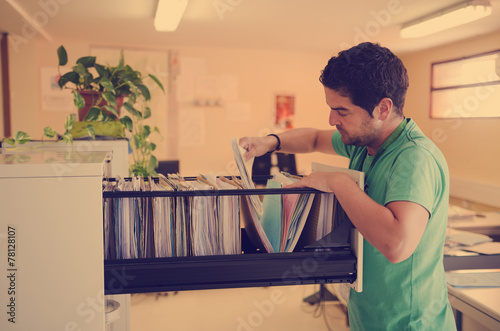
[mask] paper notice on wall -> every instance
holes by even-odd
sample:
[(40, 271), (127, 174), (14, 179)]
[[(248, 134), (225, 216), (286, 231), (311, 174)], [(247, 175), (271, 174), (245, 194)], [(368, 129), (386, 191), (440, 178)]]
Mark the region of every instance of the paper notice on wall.
[(202, 109), (183, 109), (179, 114), (179, 142), (180, 146), (185, 147), (204, 146), (206, 142), (206, 120), (205, 116), (206, 112)]
[[(57, 67), (42, 67), (40, 76), (41, 98), (41, 107), (43, 111), (56, 111), (75, 112), (76, 108), (73, 101), (73, 92), (69, 89), (61, 89), (58, 84), (59, 75)], [(62, 73), (69, 71), (69, 69), (61, 68)]]
[(221, 98), (224, 103), (237, 101), (239, 97), (239, 92), (238, 94), (239, 86), (238, 77), (234, 75), (227, 74), (223, 74), (218, 76), (218, 83), (219, 93)]
[(201, 58), (185, 57), (179, 57), (179, 74), (176, 81), (177, 93), (176, 97), (179, 103), (192, 103), (195, 98), (195, 87), (197, 76), (205, 76), (205, 59)]

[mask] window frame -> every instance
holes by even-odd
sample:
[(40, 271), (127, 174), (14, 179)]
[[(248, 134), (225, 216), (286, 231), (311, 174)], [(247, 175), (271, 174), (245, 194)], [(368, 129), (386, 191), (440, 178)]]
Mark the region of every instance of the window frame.
[(472, 116), (451, 115), (447, 116), (446, 112), (437, 114), (433, 110), (435, 92), (448, 90), (450, 91), (471, 88), (491, 87), (493, 86), (497, 88), (497, 91), (491, 93), (494, 93), (500, 97), (500, 74), (496, 74), (499, 78), (495, 80), (474, 83), (449, 85), (440, 87), (435, 87), (436, 69), (437, 66), (456, 62), (461, 62), (482, 57), (488, 57), (497, 54), (499, 63), (497, 66), (500, 66), (500, 48), (495, 50), (489, 51), (467, 56), (442, 61), (432, 62), (431, 65), (430, 92), (429, 109), (429, 117), (432, 119), (441, 119), (464, 118), (496, 118), (500, 117), (500, 103), (498, 112), (491, 116), (487, 116), (479, 114), (471, 115)]

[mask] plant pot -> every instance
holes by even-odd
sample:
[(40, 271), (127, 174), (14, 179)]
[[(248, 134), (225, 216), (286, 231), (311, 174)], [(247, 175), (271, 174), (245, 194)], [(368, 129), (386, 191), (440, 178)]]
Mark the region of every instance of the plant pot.
[[(112, 113), (103, 108), (104, 106), (108, 104), (106, 100), (99, 95), (102, 93), (95, 91), (77, 91), (83, 98), (85, 102), (85, 106), (78, 110), (78, 117), (79, 121), (84, 121), (87, 114), (92, 106), (96, 106), (104, 110), (106, 113), (111, 115)], [(118, 96), (116, 99), (117, 108), (115, 109), (119, 115), (120, 113), (120, 109), (124, 102), (124, 96)], [(100, 97), (101, 99), (100, 103), (96, 105), (95, 103)]]
[(80, 121), (74, 123), (71, 131), (70, 132), (73, 138), (76, 139), (87, 137), (88, 139), (89, 135), (87, 129), (88, 124), (94, 126), (95, 135), (103, 137), (125, 138), (124, 130), (125, 129), (122, 123), (118, 121), (99, 122), (93, 121)]

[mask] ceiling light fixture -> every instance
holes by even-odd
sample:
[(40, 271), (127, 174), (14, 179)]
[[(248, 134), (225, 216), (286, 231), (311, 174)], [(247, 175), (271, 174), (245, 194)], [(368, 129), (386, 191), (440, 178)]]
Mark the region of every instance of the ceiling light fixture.
[(400, 36), (403, 38), (416, 38), (428, 35), (477, 20), (492, 14), (492, 9), (490, 1), (484, 0), (473, 0), (463, 2), (428, 15), (403, 25), (400, 31)]
[(175, 31), (184, 13), (187, 6), (188, 0), (159, 0), (155, 17), (154, 24), (156, 31)]

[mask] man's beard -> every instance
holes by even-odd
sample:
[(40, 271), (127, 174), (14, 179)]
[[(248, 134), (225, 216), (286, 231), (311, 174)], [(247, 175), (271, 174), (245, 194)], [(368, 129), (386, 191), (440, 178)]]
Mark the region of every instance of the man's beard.
[(360, 131), (359, 129), (360, 134), (351, 135), (341, 128), (339, 130), (338, 126), (337, 129), (340, 133), (342, 142), (346, 145), (351, 145), (359, 147), (362, 146), (369, 146), (376, 141), (380, 134), (380, 129), (372, 126), (368, 120), (363, 122)]

